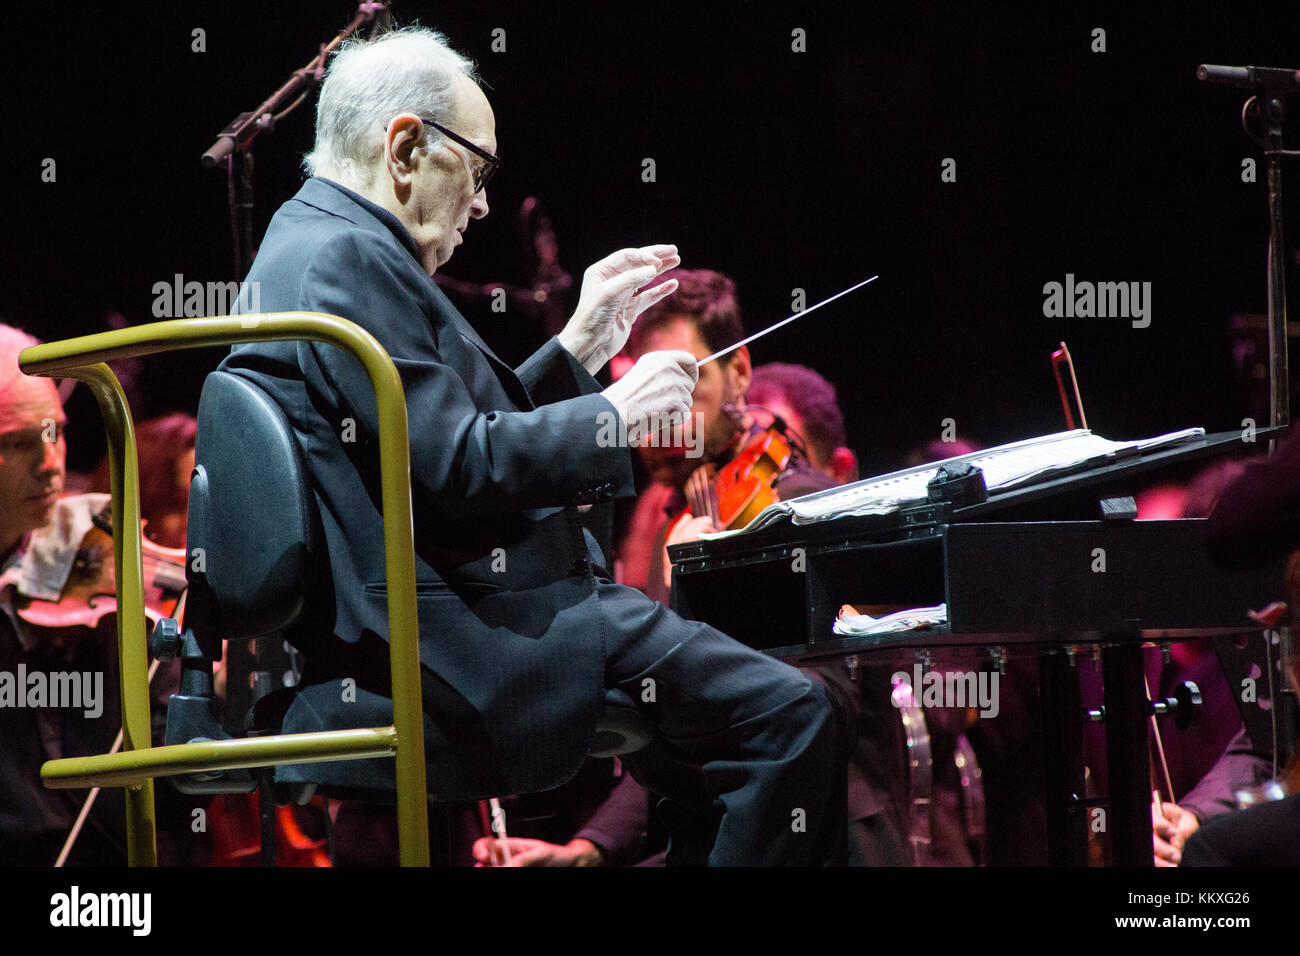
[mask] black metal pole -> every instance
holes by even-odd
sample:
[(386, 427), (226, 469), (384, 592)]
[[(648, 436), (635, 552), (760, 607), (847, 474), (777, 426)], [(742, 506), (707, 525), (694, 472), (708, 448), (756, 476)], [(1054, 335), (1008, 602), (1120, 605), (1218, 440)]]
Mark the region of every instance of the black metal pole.
[[(1284, 233), (1283, 226), (1281, 161), (1284, 155), (1282, 129), (1286, 113), (1286, 95), (1300, 88), (1300, 71), (1284, 68), (1246, 66), (1237, 67), (1203, 64), (1197, 68), (1198, 79), (1205, 82), (1231, 85), (1258, 91), (1246, 103), (1242, 116), (1248, 136), (1264, 148), (1270, 222), (1267, 273), (1270, 368), (1270, 426), (1289, 426), (1290, 389), (1286, 311)], [(1248, 118), (1257, 120), (1264, 127), (1262, 137), (1246, 123)]]
[(1140, 637), (1134, 634), (1113, 635), (1119, 642), (1103, 649), (1106, 745), (1110, 796), (1110, 821), (1112, 865), (1127, 867), (1151, 867), (1154, 861), (1152, 832), (1148, 733), (1147, 728), (1150, 711), (1145, 689), (1144, 667)]
[(1285, 118), (1285, 100), (1283, 94), (1266, 89), (1260, 109), (1267, 130), (1266, 169), (1270, 226), (1268, 253), (1268, 304), (1271, 401), (1270, 406), (1271, 426), (1289, 426), (1290, 383), (1289, 379), (1285, 273), (1285, 255), (1282, 202), (1282, 125)]

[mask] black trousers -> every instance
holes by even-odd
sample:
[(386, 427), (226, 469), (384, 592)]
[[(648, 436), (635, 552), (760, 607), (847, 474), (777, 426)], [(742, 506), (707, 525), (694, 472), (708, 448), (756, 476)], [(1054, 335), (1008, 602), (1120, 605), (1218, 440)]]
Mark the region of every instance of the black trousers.
[(669, 865), (821, 865), (842, 861), (847, 823), (845, 810), (848, 715), (833, 700), (835, 692), (809, 675), (735, 641), (708, 625), (686, 620), (634, 590), (598, 578), (597, 594), (604, 630), (607, 684), (629, 695), (656, 726), (657, 739), (650, 747), (622, 759), (641, 785), (667, 798), (663, 810), (670, 832)]

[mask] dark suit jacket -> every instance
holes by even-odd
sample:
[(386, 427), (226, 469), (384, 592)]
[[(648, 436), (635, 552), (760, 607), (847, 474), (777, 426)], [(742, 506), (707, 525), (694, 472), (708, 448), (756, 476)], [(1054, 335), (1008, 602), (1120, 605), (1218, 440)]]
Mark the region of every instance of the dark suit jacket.
[[(577, 770), (592, 736), (604, 686), (604, 619), (599, 612), (587, 544), (574, 505), (633, 493), (631, 454), (597, 438), (617, 415), (593, 378), (553, 339), (516, 371), (501, 362), (425, 273), (411, 237), (393, 215), (326, 179), (313, 179), (275, 214), (247, 280), (260, 283), (261, 311), (306, 310), (345, 316), (370, 331), (392, 356), (403, 379), (409, 414), (425, 726), (431, 792), (449, 800), (537, 790), (559, 785)], [(296, 430), (312, 474), (332, 567), (332, 626), (301, 642), (308, 662), (301, 691), (286, 717), (284, 732), (383, 725), (391, 720), (386, 598), (373, 392), (359, 361), (333, 347), (312, 343), (273, 343), (236, 347), (222, 367), (250, 378), (275, 397)], [(391, 759), (280, 767), (280, 779), (316, 781), (339, 786), (391, 786)], [(355, 701), (341, 682), (356, 681)]]

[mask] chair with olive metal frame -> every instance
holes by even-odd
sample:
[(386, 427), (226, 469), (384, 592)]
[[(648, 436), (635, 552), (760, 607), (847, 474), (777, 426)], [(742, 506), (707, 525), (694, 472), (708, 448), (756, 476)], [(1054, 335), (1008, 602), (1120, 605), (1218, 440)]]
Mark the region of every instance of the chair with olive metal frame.
[[(31, 347), (20, 355), (20, 366), (29, 374), (80, 379), (88, 384), (98, 401), (108, 434), (116, 567), (124, 752), (115, 754), (57, 760), (43, 765), (42, 777), (48, 787), (122, 786), (126, 788), (128, 856), (132, 865), (156, 865), (153, 778), (277, 765), (390, 756), (395, 758), (400, 862), (404, 865), (428, 865), (427, 800), (419, 663), (407, 416), (402, 383), (389, 356), (369, 333), (345, 319), (314, 313), (283, 313), (169, 321)], [(375, 390), (378, 414), (394, 721), (392, 726), (151, 746), (139, 512), (138, 464), (130, 410), (119, 382), (105, 362), (179, 349), (249, 342), (311, 339), (350, 350), (363, 363)], [(172, 633), (172, 650), (186, 639)]]

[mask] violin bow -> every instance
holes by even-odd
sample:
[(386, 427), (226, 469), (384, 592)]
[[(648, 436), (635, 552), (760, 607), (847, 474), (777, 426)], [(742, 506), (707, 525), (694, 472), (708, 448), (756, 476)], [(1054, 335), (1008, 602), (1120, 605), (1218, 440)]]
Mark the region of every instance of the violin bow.
[[(75, 844), (101, 789), (100, 787), (93, 787), (88, 794), (54, 865), (55, 869), (63, 867)], [(187, 589), (181, 596), (173, 612), (173, 616), (178, 620), (183, 620), (188, 591)], [(120, 727), (109, 753), (114, 755), (121, 749), (124, 739), (124, 728)], [(151, 685), (160, 664), (160, 659), (155, 657), (149, 668), (146, 681), (147, 687)]]
[[(1073, 430), (1076, 426), (1061, 369), (1064, 365), (1069, 371), (1070, 381), (1079, 417), (1078, 427), (1088, 428), (1074, 365), (1066, 343), (1062, 341), (1058, 349), (1052, 353), (1051, 362), (1062, 404), (1068, 429)], [(1153, 710), (1149, 717), (1151, 732), (1159, 762), (1158, 768), (1148, 742), (1148, 758), (1153, 801), (1159, 814), (1163, 817), (1162, 796), (1160, 790), (1161, 777), (1169, 801), (1174, 802), (1175, 796), (1158, 720)], [(1153, 700), (1149, 680), (1144, 672), (1144, 685), (1149, 706)]]
[(489, 849), (489, 859), (488, 866), (508, 865), (512, 858), (507, 837), (504, 811), (497, 796), (485, 800), (478, 800), (481, 825), (487, 838), (497, 841), (502, 854), (502, 863), (496, 863), (496, 858)]
[[(1175, 802), (1175, 794), (1159, 727), (1154, 711), (1149, 718), (1163, 777), (1164, 786), (1169, 802)], [(1153, 801), (1156, 805), (1158, 811), (1163, 817), (1163, 809), (1161, 805), (1161, 795), (1156, 773), (1157, 768), (1148, 748), (1149, 763), (1153, 788)], [(1144, 673), (1144, 682), (1146, 689), (1146, 693), (1149, 703), (1152, 697), (1149, 680)]]
[[(1074, 366), (1066, 343), (1062, 341), (1059, 348), (1052, 354), (1051, 361), (1066, 419), (1067, 429), (1072, 430), (1079, 427), (1087, 429), (1086, 415), (1084, 411)], [(1061, 365), (1065, 365), (1069, 372), (1075, 400), (1079, 415), (1080, 424), (1076, 426), (1072, 413), (1071, 407), (1061, 372)]]
[[(97, 786), (91, 789), (86, 798), (54, 865), (55, 869), (63, 867), (75, 844), (101, 789)], [(121, 749), (124, 739), (124, 729), (120, 727), (109, 753), (110, 755), (115, 754)], [(147, 684), (151, 684), (159, 666), (160, 658), (155, 658), (150, 665), (147, 678)]]

